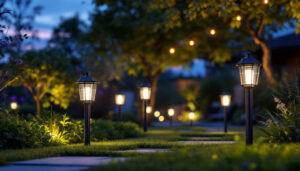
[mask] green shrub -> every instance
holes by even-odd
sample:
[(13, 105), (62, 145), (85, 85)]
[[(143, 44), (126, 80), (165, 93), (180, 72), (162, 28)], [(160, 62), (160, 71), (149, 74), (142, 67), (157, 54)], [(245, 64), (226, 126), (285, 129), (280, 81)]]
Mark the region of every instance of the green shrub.
[(48, 112), (43, 112), (40, 119), (37, 119), (40, 124), (45, 126), (46, 130), (50, 133), (51, 137), (51, 143), (54, 144), (66, 144), (83, 142), (84, 132), (83, 126), (84, 128), (83, 121), (79, 120), (71, 119), (71, 118), (67, 116), (67, 114), (52, 113)]
[(263, 130), (265, 133), (266, 137), (265, 137), (268, 142), (275, 142), (279, 143), (284, 142), (300, 142), (300, 103), (299, 99), (300, 95), (298, 86), (295, 82), (293, 83), (287, 82), (283, 82), (278, 85), (274, 90), (274, 101), (276, 104), (277, 112), (269, 112), (266, 117), (266, 121), (262, 122), (268, 128)]
[(39, 147), (43, 146), (50, 145), (50, 141), (51, 137), (49, 133), (44, 126), (34, 121), (27, 121), (21, 118), (19, 115), (15, 114), (11, 114), (10, 111), (1, 111), (0, 116), (0, 148), (24, 148)]
[(126, 138), (137, 137), (141, 135), (142, 134), (137, 124), (129, 122), (113, 122), (111, 121), (98, 119), (92, 122), (92, 136), (94, 140), (109, 140)]

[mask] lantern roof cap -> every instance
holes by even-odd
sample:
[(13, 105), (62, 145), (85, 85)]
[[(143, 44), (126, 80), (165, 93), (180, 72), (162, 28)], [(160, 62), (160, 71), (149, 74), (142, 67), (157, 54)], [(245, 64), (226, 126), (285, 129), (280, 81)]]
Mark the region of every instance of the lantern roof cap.
[(220, 94), (221, 96), (226, 95), (230, 95), (232, 94), (228, 91), (224, 91)]
[(78, 81), (77, 79), (77, 83), (95, 83), (98, 81), (95, 81), (92, 77), (88, 75), (88, 72), (86, 72), (84, 76), (82, 76)]
[(151, 88), (151, 85), (150, 84), (146, 82), (147, 83), (144, 83), (140, 84), (140, 88), (144, 87), (148, 87)]
[(246, 64), (260, 64), (260, 63), (254, 56), (249, 53), (248, 52), (247, 56), (243, 57), (237, 64), (237, 66), (238, 66)]
[(124, 92), (122, 91), (117, 91), (116, 94), (124, 94)]

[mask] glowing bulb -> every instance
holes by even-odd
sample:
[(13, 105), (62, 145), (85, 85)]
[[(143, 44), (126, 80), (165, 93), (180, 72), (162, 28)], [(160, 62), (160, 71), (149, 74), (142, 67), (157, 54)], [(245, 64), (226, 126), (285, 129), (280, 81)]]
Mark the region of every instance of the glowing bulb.
[(91, 87), (86, 87), (84, 88), (85, 96), (85, 100), (91, 100)]
[(241, 21), (242, 19), (243, 18), (239, 15), (237, 15), (236, 18), (237, 21)]
[(170, 54), (174, 54), (175, 52), (175, 48), (170, 48), (169, 51)]
[(230, 105), (230, 101), (231, 101), (230, 95), (223, 95), (222, 98), (222, 106), (225, 106), (226, 107)]
[(189, 115), (189, 119), (192, 120), (193, 120), (195, 116), (194, 112), (190, 112)]
[(17, 102), (11, 102), (10, 107), (11, 109), (15, 110), (19, 107), (18, 106)]
[(194, 46), (195, 44), (196, 43), (192, 40), (190, 40), (189, 43), (190, 46)]
[(149, 114), (150, 114), (152, 110), (151, 106), (147, 106), (146, 109), (146, 113)]
[(151, 88), (147, 87), (143, 87), (141, 90), (141, 99), (145, 100), (149, 100), (151, 95)]
[(269, 2), (269, 0), (264, 0), (264, 4), (268, 4)]
[(162, 122), (164, 121), (164, 116), (159, 116), (159, 121)]
[(211, 29), (210, 31), (210, 35), (214, 36), (216, 34), (216, 30), (215, 29)]
[(168, 114), (169, 116), (173, 116), (175, 114), (175, 110), (173, 108), (169, 108), (171, 109), (168, 109)]
[(154, 114), (155, 117), (159, 117), (160, 116), (160, 112), (159, 111), (155, 111)]
[(118, 105), (123, 105), (125, 102), (125, 95), (123, 94), (116, 94), (115, 98), (117, 106)]
[(253, 82), (252, 69), (250, 68), (246, 68), (245, 71), (245, 84), (247, 85), (251, 85)]

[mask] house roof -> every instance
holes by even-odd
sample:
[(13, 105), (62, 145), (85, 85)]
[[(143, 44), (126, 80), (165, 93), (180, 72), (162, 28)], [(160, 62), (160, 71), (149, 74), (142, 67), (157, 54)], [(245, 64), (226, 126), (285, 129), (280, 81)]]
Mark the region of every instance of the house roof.
[(278, 37), (274, 39), (269, 41), (269, 44), (272, 49), (292, 47), (300, 47), (300, 34), (297, 34), (294, 33), (286, 35), (279, 37)]

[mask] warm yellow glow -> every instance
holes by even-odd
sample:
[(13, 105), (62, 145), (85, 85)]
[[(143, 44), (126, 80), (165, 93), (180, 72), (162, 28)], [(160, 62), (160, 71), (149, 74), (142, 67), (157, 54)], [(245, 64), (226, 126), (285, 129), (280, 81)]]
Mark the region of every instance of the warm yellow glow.
[(144, 100), (150, 100), (151, 92), (151, 88), (147, 87), (143, 87), (142, 89), (141, 87), (141, 92), (140, 96), (141, 94), (141, 99)]
[(229, 106), (230, 106), (231, 100), (231, 96), (229, 95), (222, 95), (221, 98), (221, 102), (222, 106), (226, 107)]
[(243, 18), (239, 15), (237, 15), (236, 18), (237, 21), (241, 21), (242, 19)]
[(194, 46), (195, 44), (196, 43), (192, 40), (190, 40), (189, 43), (190, 46)]
[(170, 48), (169, 51), (170, 54), (174, 54), (175, 52), (175, 48)]
[(210, 33), (213, 37), (216, 33), (216, 30), (215, 29), (211, 29), (210, 32)]
[(86, 100), (91, 100), (91, 87), (84, 87), (85, 99)]
[(173, 116), (175, 114), (175, 110), (173, 108), (169, 108), (168, 110), (168, 114), (169, 116)]
[(269, 2), (269, 0), (264, 0), (264, 4), (268, 4)]
[(155, 117), (159, 117), (160, 116), (160, 112), (159, 111), (155, 111), (154, 114)]
[(246, 85), (250, 85), (253, 84), (254, 80), (253, 79), (252, 71), (253, 72), (251, 68), (245, 68), (245, 83)]
[(149, 114), (150, 114), (152, 110), (151, 106), (147, 106), (146, 109), (146, 113)]
[(10, 107), (11, 109), (15, 110), (19, 107), (18, 106), (17, 102), (11, 102)]
[(195, 113), (194, 112), (190, 112), (189, 115), (189, 119), (192, 120), (194, 119), (195, 115)]
[(159, 118), (158, 118), (160, 122), (163, 122), (164, 120), (164, 116), (159, 116)]
[(117, 105), (124, 105), (125, 101), (125, 95), (123, 94), (116, 94), (115, 99)]

